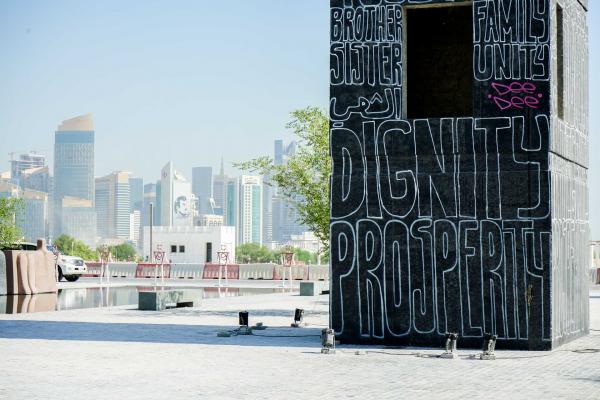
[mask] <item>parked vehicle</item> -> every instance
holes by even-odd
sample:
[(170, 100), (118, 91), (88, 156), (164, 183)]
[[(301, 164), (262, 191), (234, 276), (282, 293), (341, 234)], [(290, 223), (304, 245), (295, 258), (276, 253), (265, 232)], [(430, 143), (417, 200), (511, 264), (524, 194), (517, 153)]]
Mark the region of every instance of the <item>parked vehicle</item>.
[(63, 277), (68, 281), (73, 282), (77, 281), (81, 275), (87, 273), (87, 267), (83, 259), (79, 257), (71, 256), (67, 256), (59, 253), (57, 261), (58, 276), (58, 280), (61, 281)]
[(20, 243), (15, 243), (4, 248), (4, 250), (20, 250), (33, 251), (37, 250), (37, 246), (35, 243), (25, 242), (18, 242)]

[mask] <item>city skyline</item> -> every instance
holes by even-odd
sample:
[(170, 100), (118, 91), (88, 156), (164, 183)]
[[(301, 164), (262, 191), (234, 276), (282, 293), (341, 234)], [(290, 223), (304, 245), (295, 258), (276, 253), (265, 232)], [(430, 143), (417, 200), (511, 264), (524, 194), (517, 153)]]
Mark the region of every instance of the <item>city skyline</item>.
[[(144, 183), (143, 178), (134, 178), (129, 171), (117, 170), (105, 176), (88, 179), (94, 172), (93, 161), (96, 157), (94, 146), (94, 123), (92, 115), (88, 114), (62, 121), (56, 130), (55, 157), (59, 161), (52, 176), (44, 155), (31, 153), (17, 155), (17, 160), (12, 162), (13, 176), (0, 178), (0, 197), (20, 197), (25, 200), (24, 213), (19, 213), (18, 223), (26, 240), (34, 242), (38, 238), (55, 239), (63, 233), (82, 240), (91, 247), (128, 242), (140, 250), (146, 246), (143, 236), (144, 228), (150, 225), (149, 213), (150, 203), (155, 204), (154, 226), (166, 228), (161, 232), (175, 235), (193, 227), (214, 227), (218, 232), (223, 227), (235, 228), (237, 244), (254, 243), (276, 249), (293, 243), (305, 245), (316, 240), (306, 227), (297, 221), (298, 215), (291, 210), (291, 203), (278, 195), (276, 186), (266, 190), (265, 177), (257, 175), (228, 176), (221, 168), (215, 176), (211, 167), (193, 167), (191, 182), (175, 168), (175, 163), (169, 160), (154, 183)], [(294, 141), (284, 144), (283, 140), (275, 139), (273, 157), (276, 165), (283, 165), (294, 153), (297, 145)], [(219, 201), (214, 200), (213, 191), (221, 192)], [(277, 235), (264, 234), (272, 229)]]
[[(147, 181), (154, 178), (158, 167), (153, 160), (177, 159), (180, 170), (189, 177), (194, 166), (210, 166), (218, 172), (221, 156), (225, 161), (225, 173), (234, 173), (233, 163), (269, 153), (275, 138), (291, 139), (292, 134), (284, 128), (293, 110), (310, 106), (328, 107), (328, 41), (328, 3), (318, 0), (294, 3), (265, 1), (257, 3), (237, 2), (235, 14), (222, 7), (194, 2), (184, 2), (175, 7), (149, 1), (143, 8), (115, 1), (81, 7), (69, 2), (41, 2), (32, 7), (25, 3), (7, 2), (0, 3), (0, 49), (11, 56), (11, 65), (0, 66), (0, 101), (5, 117), (0, 120), (4, 152), (26, 153), (31, 150), (46, 154), (52, 166), (52, 133), (56, 122), (87, 113), (93, 113), (97, 132), (96, 145), (99, 156), (96, 162), (96, 176), (105, 176), (117, 169), (130, 171)], [(8, 170), (6, 155), (0, 154), (0, 170)], [(130, 157), (132, 148), (145, 157)], [(222, 29), (224, 19), (235, 29)]]
[[(487, 398), (498, 392), (511, 399), (600, 399), (600, 213), (593, 205), (600, 200), (600, 112), (600, 23), (600, 0), (180, 0), (0, 0), (0, 219), (0, 347), (3, 358), (0, 399), (187, 398), (234, 399), (406, 397), (410, 399)], [(292, 384), (295, 375), (308, 384)]]
[[(57, 121), (92, 112), (95, 118), (97, 159), (94, 172), (99, 178), (121, 169), (150, 182), (155, 178), (161, 163), (171, 159), (178, 159), (178, 168), (190, 178), (193, 167), (206, 166), (218, 171), (223, 157), (226, 174), (242, 174), (232, 167), (233, 162), (242, 161), (270, 153), (273, 139), (293, 140), (292, 134), (285, 127), (291, 111), (311, 105), (327, 109), (329, 73), (329, 31), (329, 3), (319, 0), (288, 2), (262, 0), (257, 4), (234, 0), (237, 12), (231, 13), (217, 5), (183, 1), (178, 8), (150, 2), (143, 8), (114, 1), (79, 7), (68, 1), (38, 3), (32, 8), (29, 2), (8, 1), (0, 3), (0, 50), (12, 60), (0, 66), (0, 105), (4, 111), (0, 123), (0, 171), (10, 170), (8, 152), (25, 153), (34, 150), (47, 156), (48, 165), (53, 165), (53, 129)], [(590, 72), (600, 67), (600, 27), (589, 23)], [(600, 200), (599, 174), (600, 160), (592, 156), (589, 161), (590, 205)], [(600, 146), (600, 114), (590, 112), (590, 149)], [(589, 86), (591, 111), (600, 106), (600, 79), (591, 73)], [(589, 213), (592, 239), (600, 235), (600, 213), (591, 208)], [(598, 18), (599, 9), (591, 6), (588, 19)], [(230, 29), (223, 29), (221, 22), (226, 19)], [(131, 157), (132, 147), (141, 156)]]

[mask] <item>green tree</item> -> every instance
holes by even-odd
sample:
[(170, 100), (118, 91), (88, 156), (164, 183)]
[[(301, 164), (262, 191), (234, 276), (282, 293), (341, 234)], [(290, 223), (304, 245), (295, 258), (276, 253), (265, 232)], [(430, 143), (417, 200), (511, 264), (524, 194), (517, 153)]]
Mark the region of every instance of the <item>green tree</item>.
[(294, 251), (295, 259), (296, 261), (300, 261), (306, 264), (316, 264), (317, 257), (316, 254), (310, 252), (306, 250), (298, 248), (296, 248), (292, 251)]
[(97, 253), (84, 243), (71, 237), (67, 235), (61, 235), (53, 241), (53, 244), (56, 245), (60, 252), (65, 255), (81, 257), (85, 260), (93, 260), (97, 259)]
[(16, 223), (16, 216), (22, 207), (22, 201), (18, 198), (0, 198), (0, 249), (10, 248), (19, 243), (22, 237), (22, 234)]
[(247, 243), (236, 247), (236, 261), (239, 263), (258, 263), (275, 262), (275, 254), (266, 247), (255, 243)]
[(294, 252), (294, 262), (300, 262), (306, 264), (316, 264), (318, 258), (317, 253), (313, 253), (307, 250), (299, 248), (294, 248), (286, 247), (278, 251), (277, 252), (277, 263), (286, 262), (280, 257), (283, 252)]
[(240, 169), (254, 173), (270, 176), (271, 185), (278, 187), (279, 192), (293, 204), (299, 213), (299, 222), (305, 224), (317, 237), (323, 243), (323, 250), (328, 249), (329, 237), (329, 177), (331, 169), (331, 159), (329, 153), (329, 121), (325, 112), (318, 108), (311, 107), (291, 112), (292, 119), (286, 127), (293, 130), (298, 139), (298, 146), (296, 154), (291, 157), (285, 165), (275, 165), (272, 157), (264, 156), (248, 161), (234, 164)]
[(137, 259), (137, 253), (135, 249), (131, 244), (127, 243), (123, 243), (115, 246), (109, 246), (109, 250), (111, 253), (114, 260), (119, 261), (133, 261)]
[(321, 260), (320, 260), (322, 265), (325, 265), (329, 263), (330, 253), (330, 249), (326, 249), (321, 255)]

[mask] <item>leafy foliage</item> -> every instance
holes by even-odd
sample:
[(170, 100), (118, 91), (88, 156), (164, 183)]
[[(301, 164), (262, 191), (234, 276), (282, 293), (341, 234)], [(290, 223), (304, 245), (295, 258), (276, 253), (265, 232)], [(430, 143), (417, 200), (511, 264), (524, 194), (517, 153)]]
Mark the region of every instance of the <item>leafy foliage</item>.
[(22, 207), (23, 205), (22, 200), (17, 198), (0, 198), (0, 249), (9, 248), (19, 243), (22, 237), (22, 234), (16, 223), (16, 216)]
[(111, 252), (113, 260), (118, 261), (133, 261), (137, 260), (137, 253), (135, 249), (131, 244), (127, 243), (123, 243), (115, 246), (109, 246), (108, 249)]
[(293, 249), (296, 261), (304, 262), (306, 264), (316, 264), (317, 262), (317, 255), (306, 250), (302, 249)]
[(53, 244), (56, 245), (61, 253), (67, 255), (80, 257), (88, 261), (97, 259), (97, 255), (95, 251), (81, 241), (75, 239), (67, 235), (61, 235), (53, 241)]
[(236, 163), (235, 166), (243, 170), (264, 175), (269, 175), (273, 186), (277, 187), (280, 194), (290, 201), (298, 211), (299, 221), (307, 226), (317, 237), (322, 242), (324, 251), (328, 248), (329, 232), (329, 177), (331, 169), (331, 160), (329, 154), (329, 120), (324, 111), (314, 107), (310, 107), (292, 112), (292, 120), (288, 123), (287, 127), (292, 129), (298, 138), (298, 148), (296, 154), (290, 158), (286, 165), (275, 165), (273, 159), (267, 155), (246, 162)]
[(236, 262), (241, 263), (261, 263), (276, 262), (275, 256), (274, 252), (270, 251), (267, 247), (254, 243), (247, 243), (241, 245), (236, 248)]
[[(266, 247), (254, 243), (242, 244), (236, 248), (236, 262), (241, 264), (248, 263), (266, 263), (270, 262), (279, 264), (282, 262), (281, 255), (283, 250), (270, 250)], [(292, 250), (295, 256), (295, 260), (307, 264), (316, 264), (318, 258), (316, 253), (312, 253), (304, 249), (294, 248)]]

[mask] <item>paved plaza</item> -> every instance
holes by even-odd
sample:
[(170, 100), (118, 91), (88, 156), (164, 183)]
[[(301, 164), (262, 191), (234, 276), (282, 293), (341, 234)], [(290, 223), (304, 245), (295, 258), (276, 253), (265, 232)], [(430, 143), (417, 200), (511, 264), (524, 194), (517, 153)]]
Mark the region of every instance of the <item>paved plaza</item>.
[[(551, 352), (497, 351), (497, 361), (482, 361), (471, 359), (477, 350), (461, 350), (459, 359), (449, 360), (435, 358), (442, 350), (413, 348), (404, 349), (360, 346), (340, 346), (335, 355), (321, 355), (319, 332), (328, 323), (328, 296), (300, 297), (297, 292), (203, 299), (200, 307), (153, 312), (137, 311), (135, 305), (66, 311), (0, 315), (0, 352), (3, 363), (0, 379), (0, 399), (96, 399), (204, 398), (228, 399), (407, 398), (421, 399), (492, 398), (521, 399), (600, 399), (600, 287), (594, 287), (590, 293), (591, 334)], [(262, 322), (270, 328), (251, 336), (217, 337), (218, 332), (236, 327), (239, 310), (249, 310), (250, 324)], [(305, 309), (306, 326), (300, 329), (289, 328), (296, 307)], [(67, 283), (63, 287), (90, 286), (94, 282)], [(267, 286), (278, 283), (260, 283)]]

